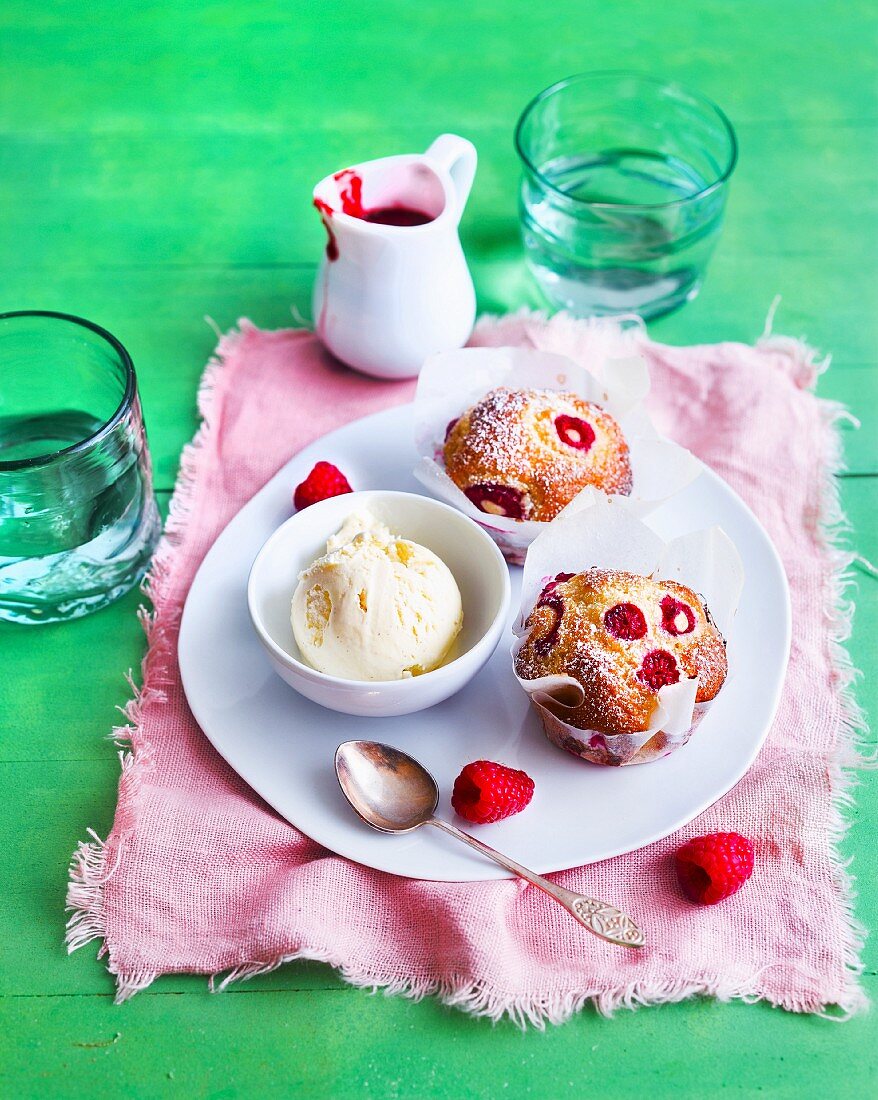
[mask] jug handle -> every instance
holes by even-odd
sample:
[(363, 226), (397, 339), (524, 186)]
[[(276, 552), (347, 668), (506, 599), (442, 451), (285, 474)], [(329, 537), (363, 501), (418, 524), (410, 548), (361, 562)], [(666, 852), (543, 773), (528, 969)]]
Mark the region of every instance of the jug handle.
[(454, 134), (446, 133), (437, 137), (423, 155), (449, 174), (455, 189), (457, 203), (456, 220), (459, 221), (465, 207), (473, 182), (477, 165), (477, 152), (475, 146), (466, 139)]

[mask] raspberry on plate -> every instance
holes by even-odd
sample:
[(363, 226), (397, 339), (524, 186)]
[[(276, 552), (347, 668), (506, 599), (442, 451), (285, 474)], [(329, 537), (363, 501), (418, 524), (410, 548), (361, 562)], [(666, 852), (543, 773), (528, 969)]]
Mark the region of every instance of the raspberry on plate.
[(352, 492), (352, 488), (347, 479), (335, 465), (324, 461), (318, 461), (304, 481), (295, 488), (293, 500), (295, 508), (301, 510), (324, 499)]
[(514, 769), (495, 762), (480, 760), (467, 764), (455, 780), (451, 801), (456, 812), (470, 822), (481, 824), (499, 821), (523, 810), (530, 803), (534, 789), (534, 781), (523, 771)]
[(697, 904), (714, 904), (736, 893), (751, 876), (754, 865), (753, 847), (749, 840), (737, 832), (711, 834), (691, 839), (677, 851), (675, 859), (677, 875), (682, 889), (688, 898)]

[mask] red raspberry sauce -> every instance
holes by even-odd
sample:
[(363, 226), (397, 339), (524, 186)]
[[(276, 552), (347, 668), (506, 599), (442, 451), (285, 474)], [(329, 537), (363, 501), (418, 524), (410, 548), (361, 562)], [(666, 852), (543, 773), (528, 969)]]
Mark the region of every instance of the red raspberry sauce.
[(371, 223), (402, 227), (412, 227), (427, 224), (434, 220), (432, 216), (422, 211), (404, 206), (391, 206), (366, 210), (360, 215), (361, 219)]

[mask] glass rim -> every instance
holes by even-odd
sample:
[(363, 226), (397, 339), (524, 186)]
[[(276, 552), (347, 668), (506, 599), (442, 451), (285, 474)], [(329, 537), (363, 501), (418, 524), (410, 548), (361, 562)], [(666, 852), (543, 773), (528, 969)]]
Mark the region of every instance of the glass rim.
[(27, 458), (11, 460), (0, 460), (0, 472), (28, 469), (46, 465), (58, 459), (86, 451), (111, 433), (132, 406), (136, 396), (136, 379), (133, 362), (129, 353), (119, 340), (103, 327), (82, 317), (57, 311), (30, 310), (0, 312), (0, 323), (13, 318), (44, 318), (62, 321), (74, 326), (88, 329), (106, 342), (116, 353), (125, 373), (125, 387), (119, 404), (113, 413), (93, 432), (85, 438), (58, 450)]
[[(514, 133), (514, 143), (517, 154), (527, 170), (548, 189), (569, 203), (576, 206), (619, 211), (632, 210), (666, 209), (683, 205), (703, 198), (726, 183), (734, 170), (738, 157), (738, 143), (735, 129), (724, 111), (708, 97), (677, 81), (668, 81), (633, 70), (612, 69), (588, 71), (573, 74), (557, 81), (542, 90), (527, 103), (518, 119)], [(728, 138), (730, 147), (728, 162), (717, 178), (693, 194), (680, 198), (657, 203), (633, 203), (589, 201), (573, 197), (558, 187), (540, 171), (525, 151), (523, 145), (523, 129), (528, 118), (538, 105), (556, 93), (570, 86), (592, 80), (609, 78), (627, 78), (664, 89), (679, 91), (718, 117)]]

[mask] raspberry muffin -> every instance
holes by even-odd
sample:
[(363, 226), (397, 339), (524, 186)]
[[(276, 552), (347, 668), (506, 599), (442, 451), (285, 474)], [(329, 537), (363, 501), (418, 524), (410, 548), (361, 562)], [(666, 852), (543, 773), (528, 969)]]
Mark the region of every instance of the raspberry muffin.
[(448, 426), (444, 447), (445, 468), (449, 477), (477, 508), (487, 513), (519, 520), (551, 521), (583, 488), (590, 485), (608, 494), (631, 494), (632, 478), (628, 446), (618, 423), (606, 410), (571, 393), (542, 389), (510, 389), (502, 387), (493, 390)]
[[(555, 705), (543, 695), (540, 710), (548, 738), (566, 750), (597, 763), (614, 764), (648, 760), (666, 751), (666, 739), (660, 730), (643, 745), (640, 737), (636, 759), (628, 759), (613, 739), (645, 733), (659, 704), (658, 693), (662, 687), (698, 677), (693, 729), (705, 705), (716, 697), (728, 673), (725, 642), (701, 599), (691, 589), (672, 581), (658, 581), (628, 572), (593, 569), (577, 574), (561, 573), (544, 588), (526, 622), (527, 634), (515, 658), (515, 670), (523, 681), (562, 674), (578, 682), (582, 692), (573, 691), (568, 705)], [(577, 730), (588, 731), (579, 739)]]

